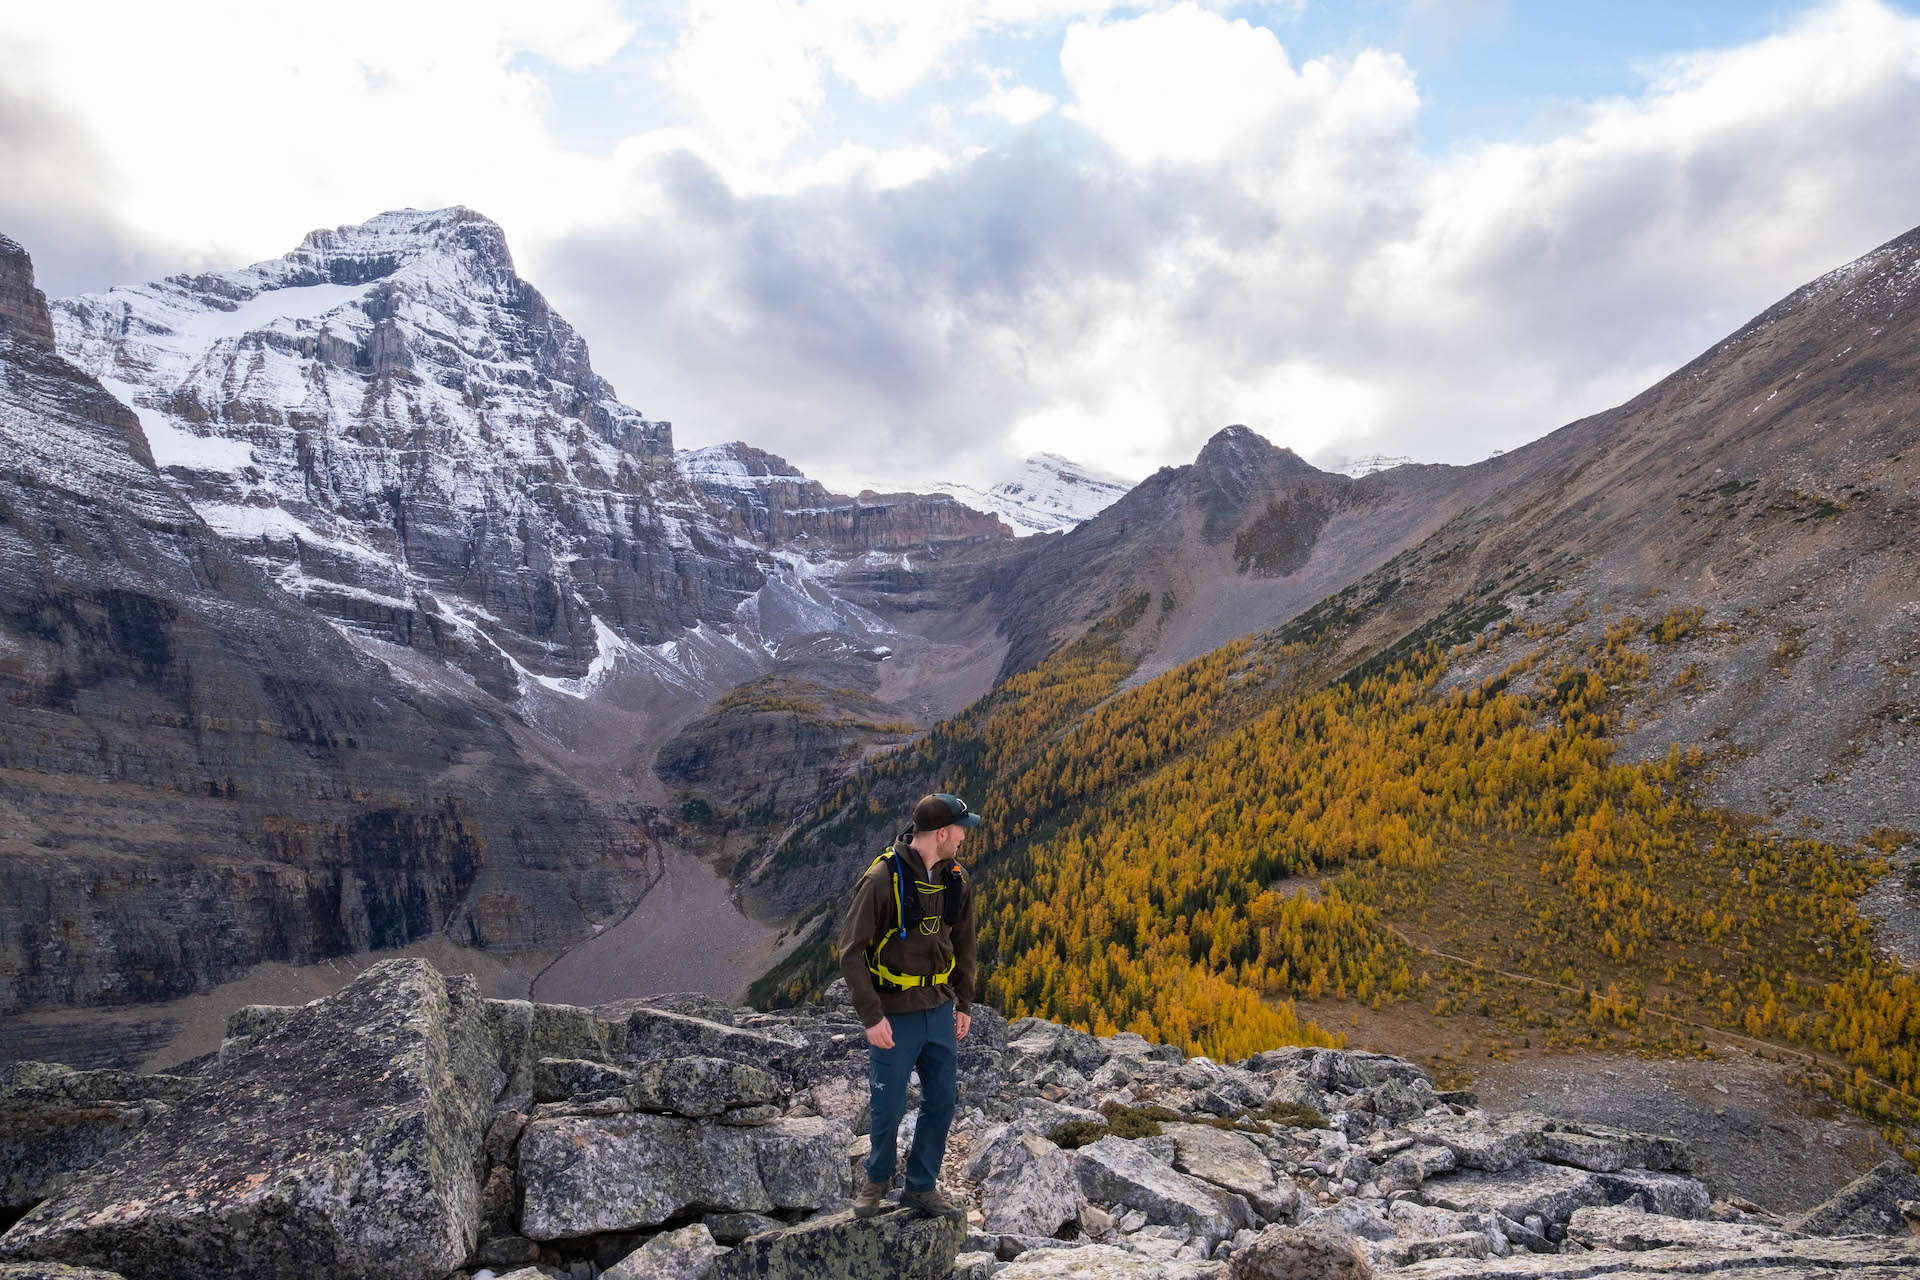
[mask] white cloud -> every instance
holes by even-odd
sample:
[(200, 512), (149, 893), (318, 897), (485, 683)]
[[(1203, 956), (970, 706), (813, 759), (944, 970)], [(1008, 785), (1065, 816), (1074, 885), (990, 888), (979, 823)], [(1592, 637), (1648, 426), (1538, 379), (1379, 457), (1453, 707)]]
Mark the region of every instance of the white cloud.
[[(228, 1), (183, 20), (172, 6), (12, 6), (0, 20), (1, 225), (40, 251), (50, 280), (117, 261), (131, 277), (281, 254), (306, 230), (405, 205), (470, 204), (505, 223), (522, 268), (589, 337), (598, 364), (638, 406), (672, 420), (686, 444), (744, 437), (835, 478), (911, 484), (936, 443), (954, 479), (988, 479), (1029, 447), (1092, 455), (1132, 475), (1188, 458), (1218, 426), (1243, 421), (1304, 452), (1380, 452), (1469, 461), (1626, 397), (1792, 287), (1912, 224), (1920, 195), (1920, 21), (1871, 0), (1841, 0), (1813, 9), (1766, 41), (1671, 60), (1636, 93), (1588, 105), (1555, 136), (1423, 156), (1413, 135), (1420, 99), (1407, 61), (1381, 49), (1295, 63), (1274, 33), (1187, 2), (1145, 13), (1095, 0), (848, 0), (700, 5), (659, 63), (689, 111), (593, 155), (567, 149), (549, 132), (547, 63), (590, 70), (634, 47), (612, 4), (580, 0), (532, 18), (507, 0), (449, 9), (415, 0), (348, 0), (290, 33), (274, 7)], [(887, 145), (834, 133), (821, 108), (832, 82), (882, 99), (984, 57), (980, 38), (1012, 33), (1059, 52), (1074, 129), (1000, 129), (992, 149), (965, 148), (947, 127), (973, 107), (1008, 118), (1037, 107), (1010, 73), (949, 78), (960, 98), (912, 108), (940, 127)]]
[(1056, 104), (1052, 96), (1025, 85), (1008, 86), (1005, 82), (1010, 73), (1003, 69), (984, 69), (989, 79), (988, 93), (968, 105), (966, 109), (971, 114), (994, 116), (1016, 126), (1027, 125), (1052, 111)]
[(1134, 165), (1256, 163), (1270, 156), (1359, 144), (1370, 138), (1400, 134), (1409, 126), (1419, 103), (1410, 74), (1399, 57), (1366, 51), (1345, 66), (1328, 59), (1311, 60), (1296, 71), (1274, 32), (1241, 19), (1230, 20), (1185, 0), (1171, 9), (1123, 20), (1075, 23), (1068, 31), (1061, 50), (1061, 68), (1076, 98), (1063, 113), (1085, 125)]

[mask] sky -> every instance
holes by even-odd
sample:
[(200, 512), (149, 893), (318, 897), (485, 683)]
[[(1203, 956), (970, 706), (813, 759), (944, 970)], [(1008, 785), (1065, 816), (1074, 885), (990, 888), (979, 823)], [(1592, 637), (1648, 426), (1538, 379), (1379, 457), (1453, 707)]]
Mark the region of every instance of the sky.
[(1376, 453), (1465, 464), (1631, 397), (1786, 293), (1920, 222), (1920, 2), (1428, 0), (1118, 3), (1111, 0), (546, 0), (339, 0), (320, 8), (246, 0), (164, 4), (73, 1), (0, 8), (0, 229), (32, 250), (41, 284), (53, 297), (282, 255), (313, 228), (358, 222), (388, 209), (466, 204), (503, 225), (518, 267), (588, 339), (596, 368), (649, 417), (671, 419), (681, 448), (743, 438), (845, 491), (1007, 479), (1025, 454), (1050, 450), (1127, 479), (1188, 461), (1220, 426), (1243, 423), (1323, 466)]

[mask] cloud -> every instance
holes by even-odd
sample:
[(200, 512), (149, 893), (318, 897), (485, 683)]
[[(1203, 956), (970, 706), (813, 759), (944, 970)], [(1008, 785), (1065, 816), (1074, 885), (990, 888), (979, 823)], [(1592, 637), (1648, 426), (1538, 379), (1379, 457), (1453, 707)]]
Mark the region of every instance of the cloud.
[[(697, 3), (650, 55), (669, 113), (595, 153), (561, 145), (546, 125), (558, 86), (635, 56), (633, 27), (611, 4), (581, 0), (535, 22), (506, 0), (463, 8), (459, 24), (426, 3), (349, 1), (291, 39), (252, 4), (210, 6), (191, 24), (157, 8), (14, 7), (0, 26), (8, 83), (0, 94), (0, 216), (64, 289), (284, 253), (304, 231), (408, 204), (469, 203), (504, 223), (521, 267), (585, 333), (600, 368), (642, 409), (673, 420), (684, 445), (744, 437), (846, 487), (945, 479), (998, 480), (1021, 452), (1052, 447), (1134, 475), (1188, 459), (1219, 425), (1242, 421), (1315, 457), (1378, 451), (1468, 461), (1631, 395), (1797, 284), (1908, 228), (1920, 207), (1920, 22), (1874, 0), (1839, 0), (1806, 11), (1768, 39), (1665, 61), (1632, 93), (1570, 109), (1550, 137), (1422, 153), (1416, 69), (1390, 49), (1297, 60), (1273, 29), (1199, 5), (1117, 6), (1098, 0), (973, 0)], [(846, 94), (932, 125), (877, 139), (838, 132)]]
[(985, 95), (969, 104), (966, 109), (970, 114), (991, 115), (1016, 126), (1027, 125), (1052, 111), (1057, 104), (1053, 96), (1024, 85), (1009, 86), (1004, 83), (1010, 73), (1003, 69), (984, 69), (989, 79), (989, 90)]

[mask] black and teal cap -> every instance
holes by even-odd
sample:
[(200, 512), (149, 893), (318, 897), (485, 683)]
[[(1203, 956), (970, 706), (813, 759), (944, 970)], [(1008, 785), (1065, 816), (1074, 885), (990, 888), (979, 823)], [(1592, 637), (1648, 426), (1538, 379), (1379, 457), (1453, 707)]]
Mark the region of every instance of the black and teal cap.
[(912, 828), (914, 832), (928, 832), (956, 824), (967, 827), (977, 827), (982, 821), (980, 815), (969, 810), (964, 800), (954, 795), (943, 793), (925, 795), (915, 806)]

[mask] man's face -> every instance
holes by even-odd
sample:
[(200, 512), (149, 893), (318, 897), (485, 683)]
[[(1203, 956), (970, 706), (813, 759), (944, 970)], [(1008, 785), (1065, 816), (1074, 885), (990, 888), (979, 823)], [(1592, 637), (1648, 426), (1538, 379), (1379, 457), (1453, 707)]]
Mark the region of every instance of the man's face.
[(944, 858), (954, 857), (965, 835), (967, 828), (955, 822), (935, 832), (936, 848), (939, 857)]

